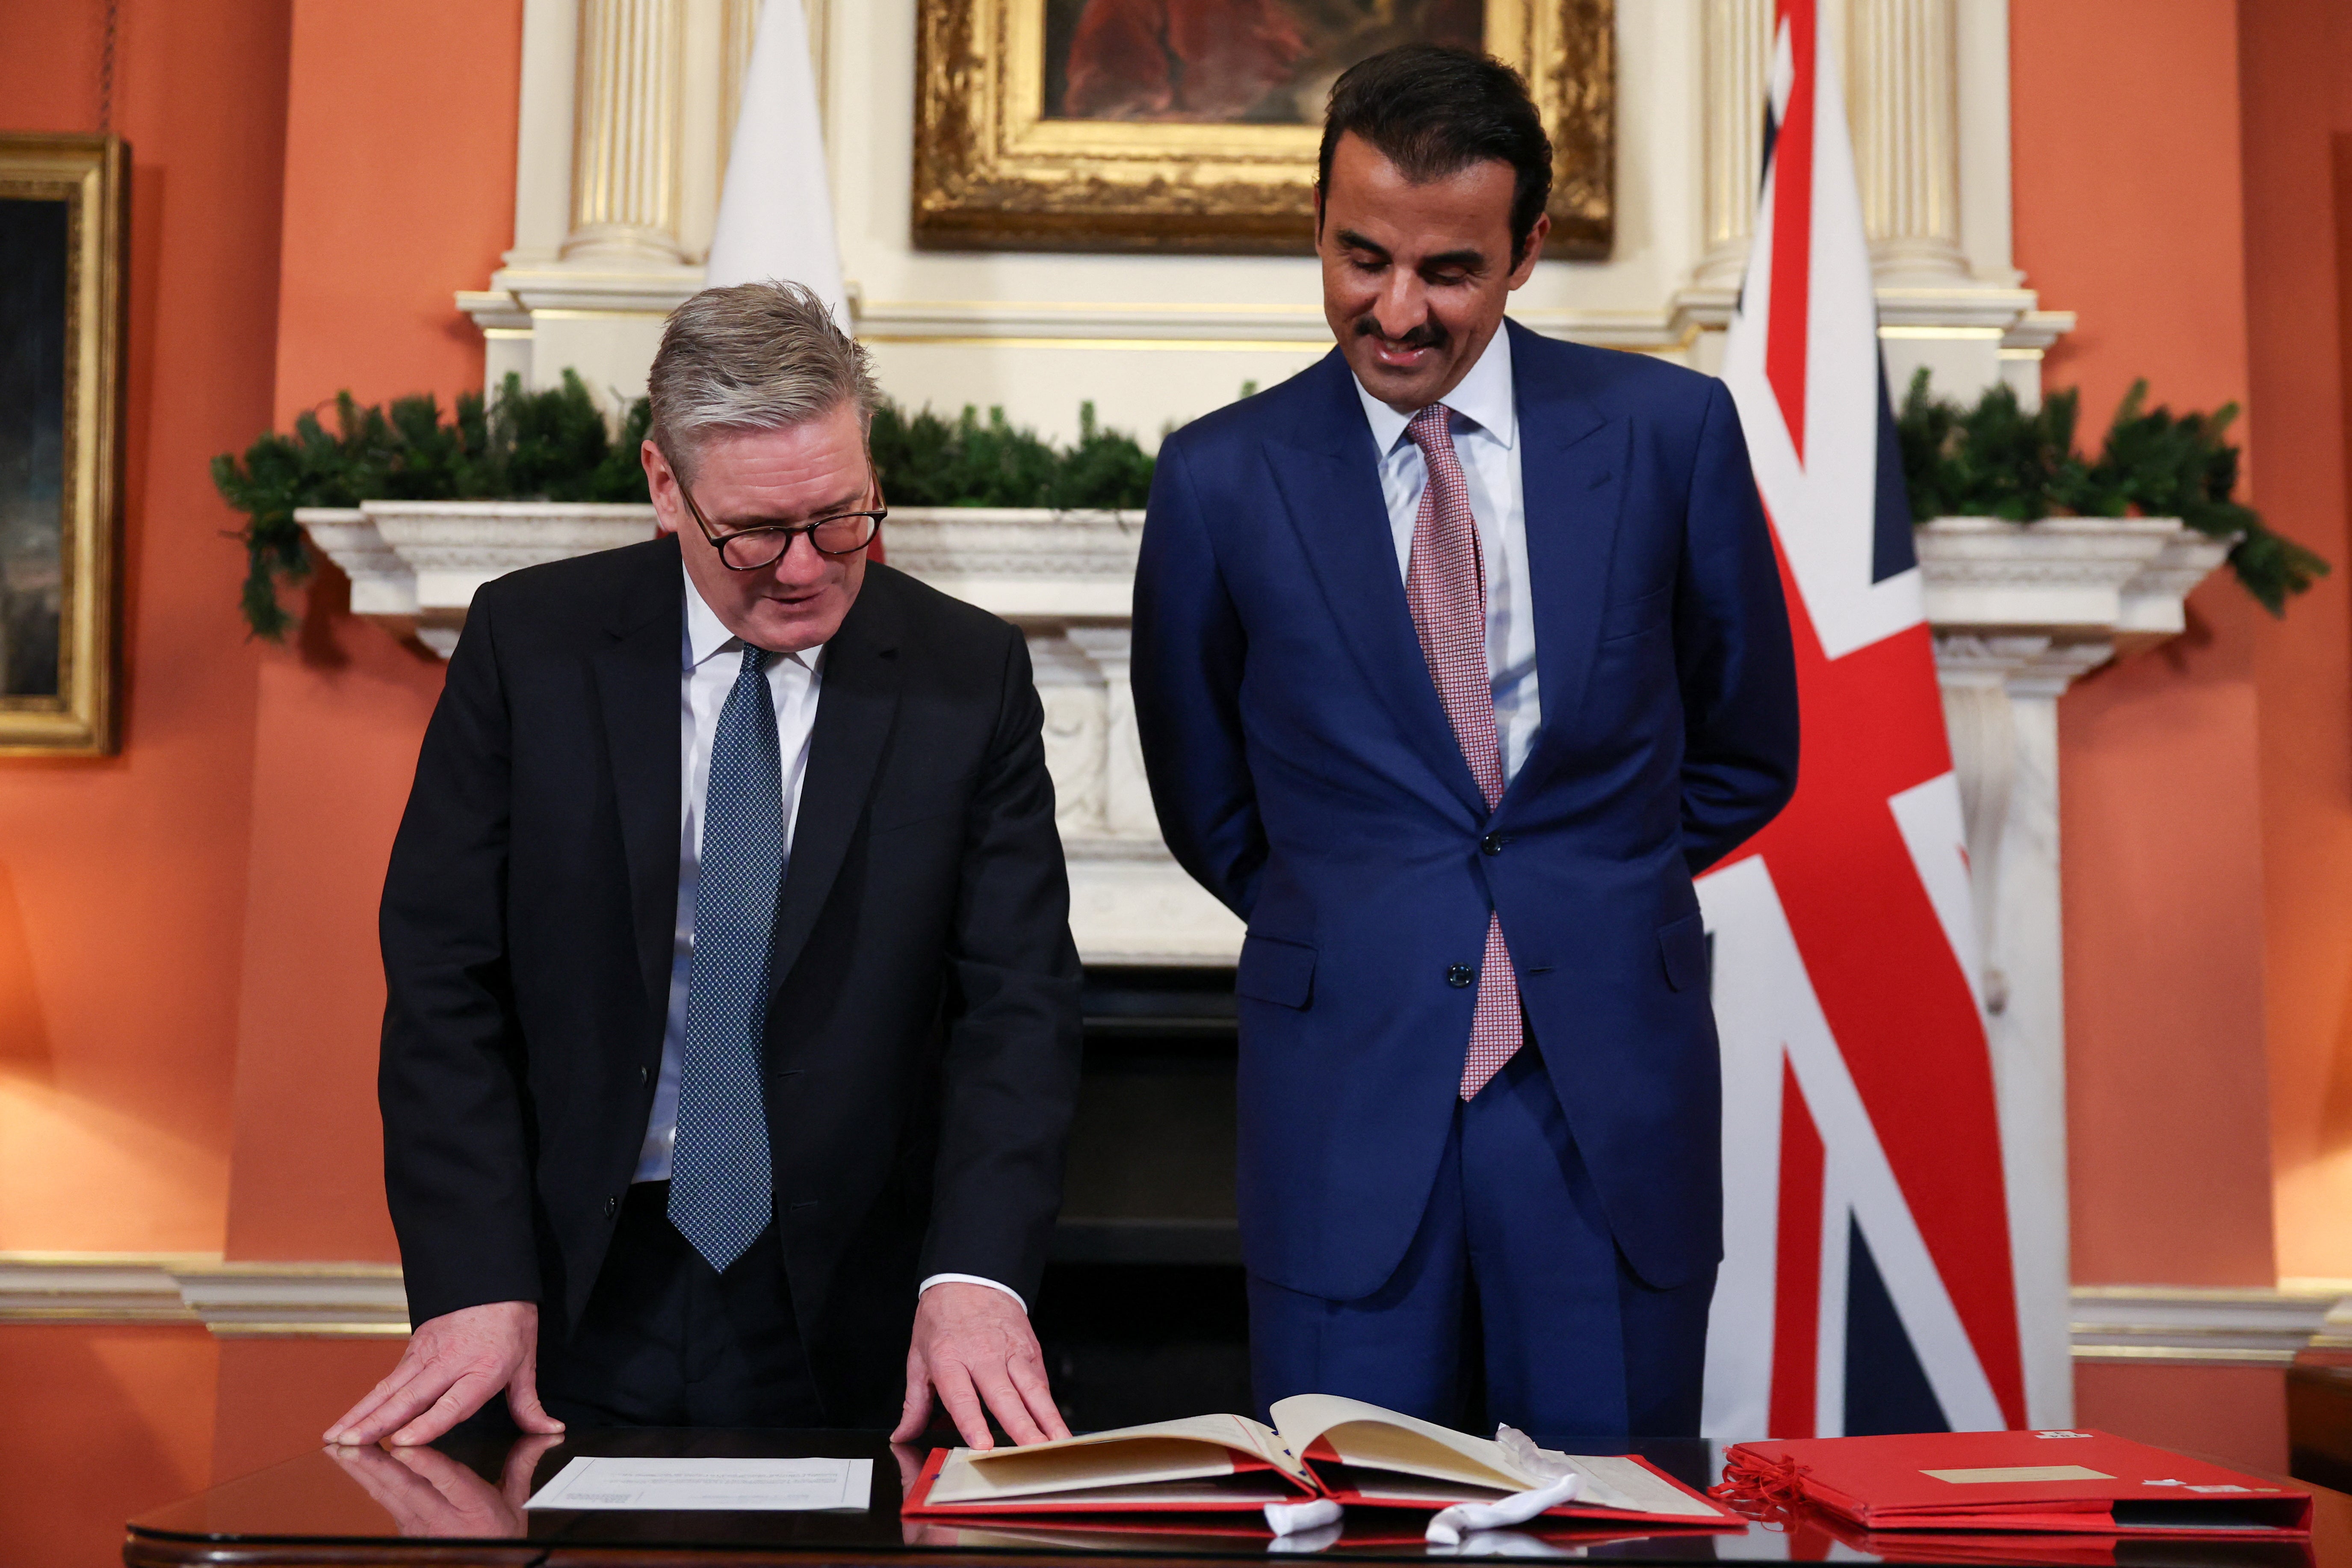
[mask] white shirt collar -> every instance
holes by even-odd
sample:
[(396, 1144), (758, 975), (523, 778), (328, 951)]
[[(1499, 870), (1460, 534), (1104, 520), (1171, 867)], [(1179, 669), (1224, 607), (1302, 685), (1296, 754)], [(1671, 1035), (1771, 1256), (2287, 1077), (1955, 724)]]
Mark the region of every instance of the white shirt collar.
[[(743, 645), (708, 605), (682, 563), (681, 570), (685, 584), (686, 630), (684, 656), (688, 670), (698, 668), (721, 651), (739, 651)], [(824, 644), (786, 656), (814, 670), (821, 656)]]
[[(1454, 414), (1484, 430), (1507, 449), (1515, 444), (1517, 422), (1508, 326), (1499, 324), (1492, 339), (1459, 384), (1442, 401)], [(1400, 413), (1372, 395), (1358, 381), (1355, 385), (1379, 449), (1383, 456), (1393, 450), (1404, 434), (1412, 416)]]

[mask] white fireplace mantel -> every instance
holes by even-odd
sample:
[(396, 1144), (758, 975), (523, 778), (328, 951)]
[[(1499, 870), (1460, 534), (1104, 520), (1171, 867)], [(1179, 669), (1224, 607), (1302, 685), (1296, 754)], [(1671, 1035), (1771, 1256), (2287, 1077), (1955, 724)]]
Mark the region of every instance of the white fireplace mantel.
[[(2179, 630), (2182, 595), (2220, 561), (2225, 547), (2166, 519), (2051, 519), (2027, 527), (1993, 519), (1941, 518), (1917, 533), (1985, 931), (1986, 996), (1997, 1017), (2044, 1016), (2056, 1040), (2054, 700), (2069, 680), (2126, 648)], [(1075, 917), (1081, 949), (1092, 962), (1230, 963), (1240, 926), (1177, 871), (1160, 844), (1135, 743), (1126, 675), (1129, 596), (1142, 519), (1135, 512), (905, 508), (891, 514), (887, 542), (891, 563), (1024, 627), (1046, 710), (1047, 747), (1077, 879)], [(357, 509), (307, 509), (297, 514), (316, 545), (352, 579), (352, 608), (447, 656), (476, 588), (508, 571), (645, 539), (653, 529), (650, 507), (560, 503), (372, 501)]]

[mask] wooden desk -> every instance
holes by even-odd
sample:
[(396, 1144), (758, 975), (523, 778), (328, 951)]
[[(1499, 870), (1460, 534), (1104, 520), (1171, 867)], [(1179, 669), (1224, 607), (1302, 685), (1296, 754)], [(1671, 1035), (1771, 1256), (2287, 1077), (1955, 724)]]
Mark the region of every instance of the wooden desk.
[[(1062, 1564), (1078, 1557), (1150, 1568), (1192, 1563), (1225, 1568), (1235, 1559), (1265, 1559), (1274, 1549), (1251, 1515), (1230, 1516), (1236, 1532), (1113, 1533), (1076, 1525), (950, 1527), (901, 1521), (898, 1500), (921, 1456), (862, 1432), (581, 1432), (558, 1439), (452, 1440), (429, 1450), (327, 1450), (304, 1456), (130, 1521), (123, 1558), (133, 1568), (313, 1564), (432, 1568), (462, 1563), (494, 1568), (745, 1568), (753, 1563), (906, 1566)], [(2352, 1568), (2352, 1496), (2322, 1490), (2314, 1539), (2213, 1542), (2021, 1535), (1838, 1535), (1825, 1528), (1748, 1526), (1745, 1531), (1667, 1531), (1632, 1537), (1605, 1527), (1497, 1532), (1483, 1554), (1651, 1564), (1771, 1561), (2032, 1565), (2036, 1568)], [(520, 1502), (580, 1455), (720, 1457), (866, 1457), (875, 1460), (872, 1504), (865, 1513), (655, 1513), (524, 1510)], [(1418, 1559), (1457, 1554), (1413, 1540), (1421, 1516), (1358, 1514), (1312, 1555), (1321, 1560)], [(1699, 1442), (1601, 1443), (1565, 1439), (1573, 1452), (1639, 1452), (1695, 1486), (1713, 1479), (1710, 1449)]]

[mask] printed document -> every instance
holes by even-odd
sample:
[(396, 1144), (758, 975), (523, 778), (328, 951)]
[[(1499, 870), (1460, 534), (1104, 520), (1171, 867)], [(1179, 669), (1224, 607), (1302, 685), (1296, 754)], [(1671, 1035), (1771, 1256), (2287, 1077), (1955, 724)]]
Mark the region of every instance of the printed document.
[(869, 1506), (873, 1461), (868, 1458), (730, 1458), (583, 1457), (574, 1458), (525, 1505), (530, 1509), (768, 1511), (864, 1510)]

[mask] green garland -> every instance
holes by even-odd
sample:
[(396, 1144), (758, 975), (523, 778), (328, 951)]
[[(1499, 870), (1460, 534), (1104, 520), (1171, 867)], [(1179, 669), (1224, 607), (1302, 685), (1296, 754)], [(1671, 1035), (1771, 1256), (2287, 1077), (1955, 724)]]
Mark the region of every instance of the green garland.
[(2097, 458), (2086, 459), (2074, 449), (2080, 395), (2072, 389), (2050, 394), (2038, 410), (2025, 411), (2008, 384), (1994, 384), (1971, 409), (1929, 396), (1929, 372), (1923, 367), (1910, 384), (1896, 424), (1914, 518), (1986, 514), (2028, 524), (2049, 515), (2174, 517), (2209, 537), (2234, 542), (2227, 560), (2240, 582), (2273, 616), (2283, 616), (2287, 597), (2308, 590), (2331, 567), (2320, 555), (2268, 528), (2255, 511), (2234, 500), (2240, 452), (2222, 438), (2240, 411), (2234, 403), (2210, 415), (2144, 408), (2148, 383), (2137, 381), (2119, 405)]
[[(212, 477), (224, 498), (248, 519), (238, 535), (249, 557), (242, 608), (255, 635), (276, 641), (291, 626), (278, 589), (308, 577), (311, 566), (292, 512), (298, 507), (354, 506), (363, 500), (533, 500), (644, 503), (648, 498), (637, 451), (651, 420), (646, 398), (631, 405), (615, 437), (575, 373), (566, 369), (561, 386), (530, 393), (510, 374), (492, 401), (462, 394), (447, 418), (429, 394), (362, 407), (346, 392), (336, 396), (331, 436), (313, 411), (298, 416), (291, 435), (264, 434), (243, 455), (215, 458)], [(2274, 616), (2331, 568), (2318, 554), (2267, 528), (2256, 512), (2233, 499), (2240, 454), (2222, 438), (2239, 412), (2234, 404), (2210, 415), (2145, 409), (2145, 380), (2124, 398), (2095, 460), (2075, 452), (2079, 395), (2056, 391), (2029, 413), (2006, 384), (1995, 384), (1970, 408), (1931, 396), (1925, 368), (1912, 380), (1896, 422), (1913, 516), (1990, 515), (2025, 523), (2053, 514), (2179, 517), (2194, 531), (2233, 542), (2228, 560), (2241, 584)], [(871, 423), (871, 452), (889, 503), (902, 507), (1141, 508), (1148, 497), (1154, 461), (1129, 434), (1098, 428), (1092, 403), (1081, 404), (1077, 443), (1065, 448), (1010, 423), (1000, 406), (982, 418), (968, 405), (955, 421), (885, 404)]]
[(1149, 497), (1154, 461), (1130, 435), (1098, 428), (1092, 402), (1080, 405), (1080, 437), (1075, 447), (1062, 448), (1008, 423), (1002, 407), (992, 407), (984, 425), (970, 405), (952, 426), (926, 408), (910, 417), (890, 404), (878, 410), (871, 425), (870, 449), (888, 502), (897, 507), (1045, 507), (1058, 510), (1141, 508)]
[(307, 579), (311, 568), (293, 511), (301, 507), (353, 507), (364, 500), (534, 500), (642, 503), (649, 499), (637, 452), (650, 422), (649, 403), (642, 397), (628, 408), (616, 438), (576, 374), (567, 368), (561, 386), (530, 393), (510, 374), (488, 408), (479, 394), (460, 394), (447, 420), (431, 394), (397, 398), (386, 408), (359, 405), (346, 390), (334, 399), (335, 433), (330, 436), (313, 410), (298, 416), (291, 435), (264, 434), (239, 458), (226, 454), (213, 458), (211, 477), (223, 498), (248, 519), (237, 535), (247, 550), (248, 567), (240, 599), (245, 619), (255, 636), (278, 641), (293, 623), (277, 596), (279, 585)]
[[(215, 457), (211, 469), (217, 490), (248, 520), (237, 534), (248, 555), (240, 605), (254, 635), (281, 640), (293, 620), (279, 602), (278, 589), (307, 578), (312, 567), (293, 510), (304, 507), (352, 507), (366, 500), (530, 500), (646, 503), (649, 498), (638, 452), (650, 423), (649, 403), (642, 396), (629, 407), (615, 437), (575, 373), (566, 369), (562, 386), (530, 393), (510, 374), (488, 408), (479, 395), (461, 395), (447, 418), (430, 394), (400, 398), (386, 407), (359, 405), (346, 390), (335, 398), (333, 435), (311, 410), (298, 416), (291, 435), (262, 435), (242, 456)], [(1009, 424), (999, 407), (983, 423), (969, 405), (953, 425), (925, 410), (911, 416), (887, 404), (872, 421), (871, 451), (893, 505), (1087, 508), (1141, 507), (1149, 492), (1153, 461), (1129, 435), (1097, 428), (1093, 404), (1085, 403), (1077, 446), (1063, 449)]]

